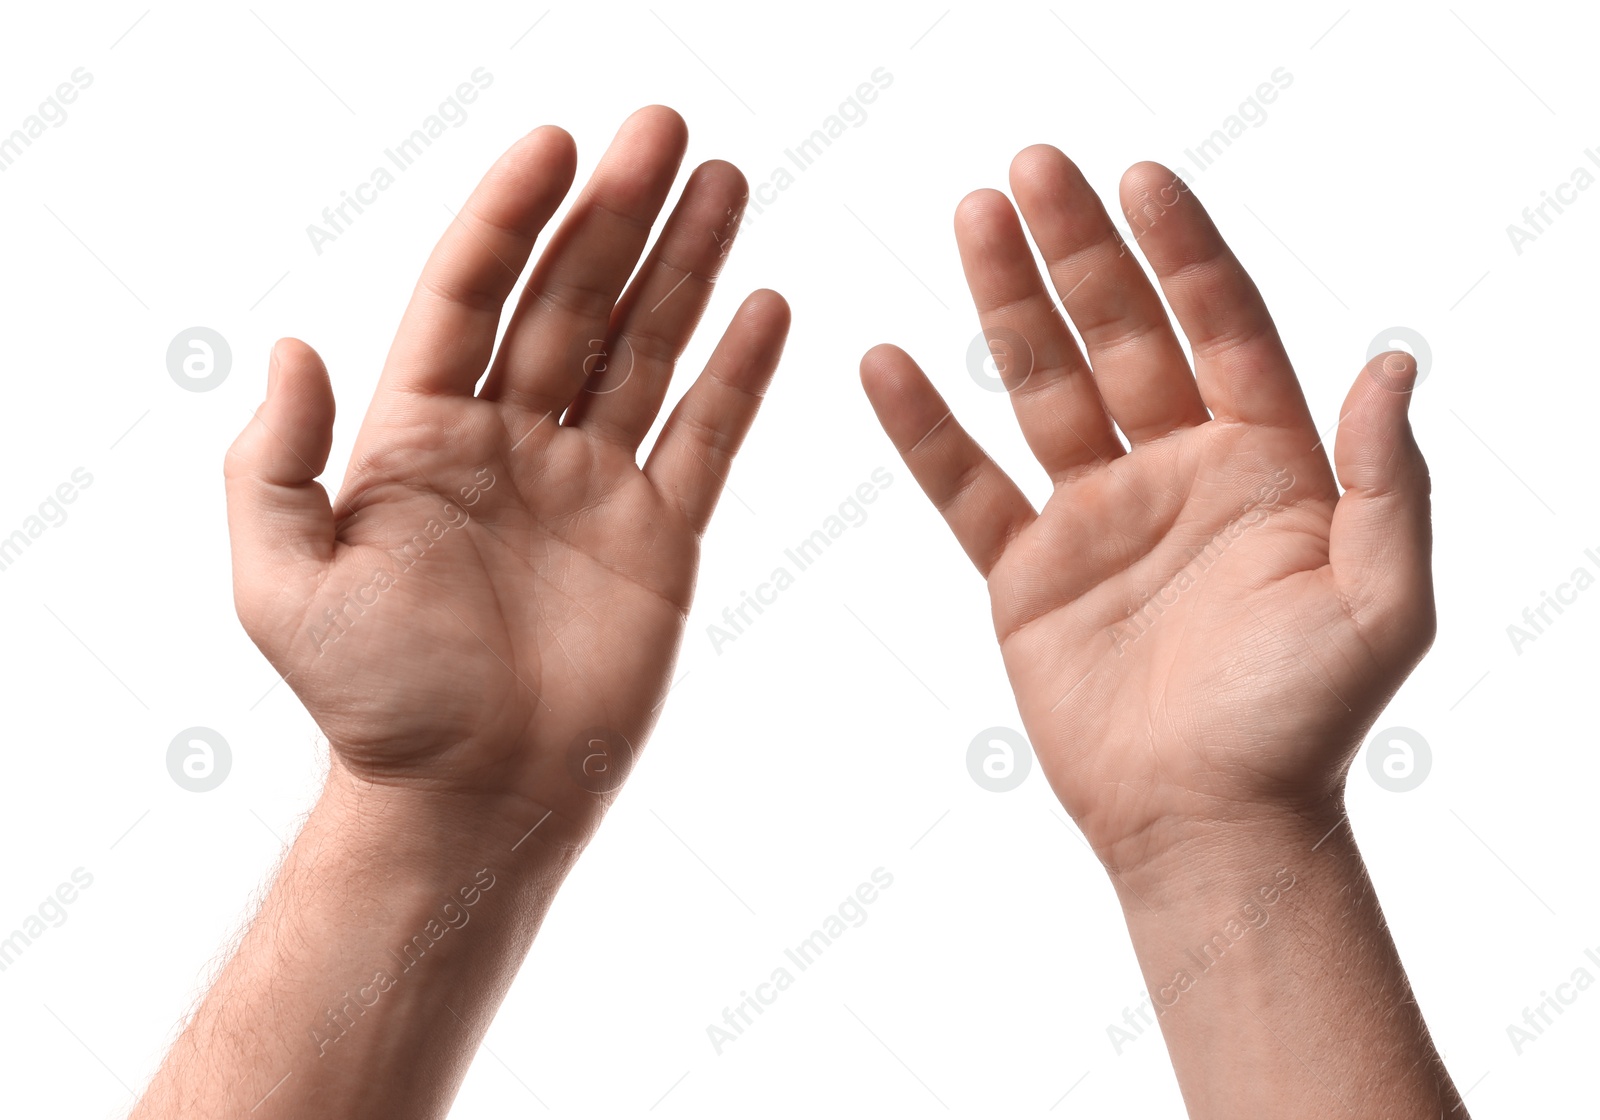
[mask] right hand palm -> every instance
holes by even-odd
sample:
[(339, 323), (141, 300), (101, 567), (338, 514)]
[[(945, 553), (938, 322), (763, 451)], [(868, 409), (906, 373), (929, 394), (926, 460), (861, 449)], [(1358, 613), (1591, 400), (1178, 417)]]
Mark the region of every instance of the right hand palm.
[[(642, 744), (665, 695), (692, 593), (699, 540), (782, 347), (789, 314), (780, 296), (766, 291), (747, 298), (707, 369), (672, 412), (642, 469), (635, 460), (719, 271), (746, 186), (735, 167), (717, 162), (700, 167), (630, 289), (623, 293), (687, 144), (681, 119), (657, 107), (631, 117), (539, 262), (491, 364), (501, 307), (538, 235), (570, 185), (575, 159), (570, 138), (558, 129), (538, 129), (513, 148), (487, 176), (430, 258), (389, 355), (336, 506), (316, 482), (332, 442), (333, 398), (326, 371), (311, 348), (287, 339), (276, 346), (268, 399), (229, 453), (227, 470), (238, 610), (248, 632), (313, 714), (343, 765), (362, 778), (472, 794), (509, 794), (587, 821), (601, 800), (570, 772), (570, 754), (586, 730), (619, 733), (631, 750)], [(623, 368), (595, 370), (596, 343)]]

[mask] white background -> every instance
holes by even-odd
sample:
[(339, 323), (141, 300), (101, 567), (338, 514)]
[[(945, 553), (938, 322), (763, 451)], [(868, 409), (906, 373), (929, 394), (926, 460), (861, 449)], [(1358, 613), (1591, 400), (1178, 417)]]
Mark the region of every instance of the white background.
[[(101, 1116), (125, 1112), (245, 920), (315, 790), (321, 763), (315, 726), (247, 639), (233, 614), (221, 480), (222, 454), (262, 396), (269, 343), (294, 333), (326, 356), (341, 408), (330, 476), (336, 480), (418, 267), (450, 215), (495, 156), (530, 127), (555, 121), (576, 135), (583, 176), (629, 110), (665, 101), (689, 119), (692, 164), (723, 156), (760, 183), (879, 66), (894, 77), (867, 115), (747, 226), (684, 368), (694, 372), (744, 291), (772, 285), (792, 301), (795, 327), (782, 367), (711, 531), (676, 688), (648, 754), (559, 898), (466, 1083), (453, 1115), (686, 1115), (1003, 1115), (1174, 1116), (1182, 1103), (1155, 1033), (1115, 1053), (1105, 1030), (1143, 989), (1107, 879), (1036, 772), (1014, 793), (986, 793), (966, 773), (967, 743), (984, 727), (1019, 724), (992, 637), (984, 588), (879, 431), (856, 382), (862, 350), (895, 339), (921, 359), (961, 417), (1037, 499), (1046, 493), (1002, 396), (979, 389), (965, 367), (977, 323), (966, 298), (949, 223), (964, 192), (1004, 184), (1009, 156), (1036, 140), (1065, 148), (1106, 194), (1138, 158), (1177, 165), (1279, 66), (1294, 76), (1266, 118), (1191, 181), (1269, 298), (1318, 417), (1330, 422), (1375, 333), (1399, 324), (1423, 333), (1434, 357), (1412, 411), (1435, 481), (1440, 640), (1378, 725), (1415, 728), (1433, 748), (1433, 770), (1414, 792), (1386, 793), (1356, 763), (1351, 814), (1418, 995), (1452, 1072), (1477, 1116), (1557, 1114), (1586, 1099), (1600, 1023), (1600, 991), (1587, 993), (1519, 1057), (1505, 1031), (1600, 946), (1593, 860), (1594, 682), (1600, 591), (1592, 591), (1518, 654), (1505, 629), (1600, 546), (1593, 504), (1592, 272), (1600, 190), (1588, 191), (1519, 255), (1506, 230), (1600, 145), (1592, 94), (1594, 28), (1574, 6), (1505, 7), (1082, 5), (1056, 7), (822, 5), (634, 8), (312, 4), (34, 5), (4, 15), (0, 134), (18, 126), (78, 66), (93, 84), (0, 178), (5, 385), (0, 536), (16, 528), (79, 466), (94, 482), (0, 579), (7, 707), (0, 935), (20, 924), (78, 866), (95, 877), (67, 914), (0, 976), (0, 1049), (7, 1114)], [(705, 628), (881, 465), (895, 479), (880, 501), (738, 641), (714, 653)], [(739, 1041), (717, 1057), (705, 1030), (880, 865), (895, 884)], [(479, 66), (494, 78), (468, 115), (319, 256), (305, 230)], [(233, 771), (213, 793), (186, 793), (167, 776), (167, 742), (193, 724), (216, 728), (232, 746)], [(235, 366), (216, 391), (186, 392), (164, 367), (169, 340), (198, 323), (229, 339)]]

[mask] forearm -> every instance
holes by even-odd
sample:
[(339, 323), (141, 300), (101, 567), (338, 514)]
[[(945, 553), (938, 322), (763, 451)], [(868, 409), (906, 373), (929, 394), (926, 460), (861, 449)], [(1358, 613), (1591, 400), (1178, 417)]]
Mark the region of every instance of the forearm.
[(133, 1119), (251, 1115), (259, 1120), (308, 1116), (409, 1118), (443, 1116), (578, 847), (553, 816), (541, 824), (542, 810), (528, 803), (469, 806), (355, 781), (336, 764), (331, 780), (289, 853), (254, 923), (134, 1110)]
[(1201, 829), (1150, 862), (1114, 876), (1150, 996), (1150, 1011), (1160, 1022), (1190, 1116), (1199, 1120), (1244, 1116), (1405, 1118), (1467, 1115), (1428, 1035), (1341, 806), (1309, 815), (1280, 812), (1249, 823)]

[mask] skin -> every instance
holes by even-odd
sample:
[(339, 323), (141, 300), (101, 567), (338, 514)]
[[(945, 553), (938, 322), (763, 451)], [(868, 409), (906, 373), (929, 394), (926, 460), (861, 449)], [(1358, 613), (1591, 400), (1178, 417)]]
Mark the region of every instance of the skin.
[[(305, 343), (283, 339), (272, 350), (266, 400), (226, 457), (237, 613), (250, 636), (299, 697), (330, 742), (329, 780), (253, 924), (133, 1113), (137, 1117), (443, 1116), (554, 894), (637, 757), (665, 698), (693, 590), (700, 540), (783, 347), (790, 316), (782, 297), (766, 290), (749, 295), (639, 466), (639, 447), (661, 408), (674, 367), (704, 310), (742, 211), (746, 181), (734, 166), (714, 161), (695, 169), (636, 277), (628, 283), (678, 171), (688, 139), (678, 114), (657, 105), (630, 116), (539, 258), (496, 350), (501, 311), (538, 237), (571, 186), (577, 157), (570, 136), (553, 126), (532, 131), (495, 164), (434, 249), (403, 318), (335, 502), (317, 481), (330, 449), (335, 402), (323, 362)], [(426, 949), (408, 968), (403, 946)]]
[[(1148, 162), (1130, 169), (1120, 187), (1124, 213), (1193, 355), (1192, 366), (1151, 282), (1079, 170), (1063, 153), (1042, 145), (1022, 151), (1010, 167), (1013, 202), (995, 190), (970, 194), (956, 211), (956, 236), (969, 286), (1025, 439), (1054, 488), (1040, 511), (966, 433), (909, 355), (885, 344), (863, 357), (862, 383), (887, 433), (988, 584), (997, 638), (1027, 732), (1053, 789), (1112, 874), (1191, 1116), (1465, 1116), (1417, 1009), (1343, 814), (1344, 776), (1372, 723), (1434, 638), (1428, 474), (1405, 415), (1416, 370), (1408, 354), (1383, 354), (1360, 373), (1343, 405), (1331, 462), (1264, 301), (1196, 199), (1170, 170)], [(1222, 932), (1225, 954), (1209, 964), (1188, 954)], [(1029, 237), (1046, 263), (1051, 293), (1033, 260)]]
[[(729, 243), (745, 183), (726, 163), (698, 168), (633, 286), (624, 291), (687, 143), (677, 115), (652, 107), (631, 118), (541, 258), (496, 352), (502, 303), (574, 174), (571, 138), (537, 129), (496, 165), (435, 250), (406, 312), (336, 502), (317, 483), (332, 441), (333, 395), (320, 358), (294, 339), (273, 348), (267, 400), (229, 453), (226, 469), (239, 617), (330, 740), (329, 780), (252, 925), (134, 1111), (134, 1116), (443, 1116), (554, 895), (643, 744), (669, 687), (703, 531), (783, 345), (788, 309), (773, 292), (747, 298), (706, 369), (668, 419), (642, 469), (636, 458)], [(1163, 194), (1171, 174), (1145, 164), (1124, 183), (1130, 218), (1197, 357), (1193, 375), (1149, 285), (1074, 167), (1052, 149), (1030, 149), (1014, 167), (1013, 190), (1088, 351), (1085, 360), (1046, 294), (1010, 203), (989, 191), (970, 197), (957, 220), (963, 257), (986, 328), (1018, 331), (1031, 357), (1011, 372), (1019, 421), (1057, 489), (1039, 514), (959, 428), (918, 369), (891, 347), (868, 355), (862, 375), (886, 428), (991, 585), (996, 627), (1027, 726), (1054, 787), (1112, 872), (1192, 1116), (1464, 1115), (1431, 1045), (1343, 818), (1342, 775), (1377, 712), (1432, 639), (1426, 473), (1404, 417), (1414, 371), (1405, 359), (1370, 365), (1347, 399), (1331, 470), (1261, 300), (1191, 196)], [(1220, 929), (1228, 944), (1214, 965), (1185, 970)]]

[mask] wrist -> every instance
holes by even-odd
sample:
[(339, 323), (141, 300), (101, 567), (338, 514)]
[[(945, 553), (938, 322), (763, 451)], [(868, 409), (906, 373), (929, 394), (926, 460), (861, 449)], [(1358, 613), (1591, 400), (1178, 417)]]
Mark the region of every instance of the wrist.
[(1233, 804), (1202, 814), (1165, 817), (1142, 833), (1097, 850), (1126, 908), (1159, 908), (1206, 902), (1217, 896), (1247, 895), (1303, 873), (1312, 865), (1356, 854), (1341, 793), (1312, 802)]
[(1167, 843), (1152, 847), (1144, 860), (1110, 868), (1146, 987), (1145, 1001), (1107, 1031), (1116, 1050), (1156, 1023), (1172, 1056), (1190, 1117), (1356, 1115), (1399, 1117), (1456, 1115), (1460, 1102), (1428, 1036), (1344, 812), (1342, 796), (1310, 804), (1273, 804), (1176, 824)]
[(314, 825), (323, 843), (337, 847), (346, 857), (368, 865), (380, 873), (409, 876), (422, 881), (487, 866), (510, 881), (530, 880), (545, 884), (563, 877), (586, 845), (595, 825), (589, 821), (577, 822), (536, 799), (517, 792), (470, 793), (396, 781), (375, 781), (351, 772), (335, 755), (323, 790), (306, 830)]
[[(179, 1045), (191, 1062), (203, 1063), (219, 1037), (247, 1040), (250, 1059), (246, 1078), (206, 1084), (204, 1101), (184, 1100), (183, 1114), (287, 1116), (439, 1115), (529, 948), (557, 889), (583, 844), (556, 816), (521, 799), (469, 797), (407, 784), (368, 781), (351, 774), (335, 759), (323, 792), (286, 855), (261, 910), (191, 1028)], [(140, 1115), (179, 1115), (174, 1087), (151, 1090), (162, 1103)]]

